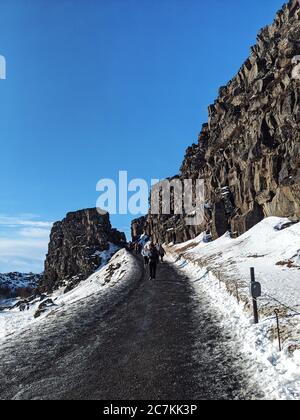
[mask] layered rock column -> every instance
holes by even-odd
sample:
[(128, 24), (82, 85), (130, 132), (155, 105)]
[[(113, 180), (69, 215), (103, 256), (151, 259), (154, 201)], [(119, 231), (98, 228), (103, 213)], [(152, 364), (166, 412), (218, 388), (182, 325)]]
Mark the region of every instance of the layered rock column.
[(112, 228), (108, 214), (100, 216), (96, 209), (94, 208), (69, 213), (64, 220), (55, 223), (51, 231), (49, 248), (45, 264), (45, 270), (42, 282), (42, 289), (49, 291), (71, 282), (75, 284), (91, 275), (101, 264), (101, 252), (108, 250), (111, 243), (119, 247), (124, 247), (126, 243), (125, 235)]

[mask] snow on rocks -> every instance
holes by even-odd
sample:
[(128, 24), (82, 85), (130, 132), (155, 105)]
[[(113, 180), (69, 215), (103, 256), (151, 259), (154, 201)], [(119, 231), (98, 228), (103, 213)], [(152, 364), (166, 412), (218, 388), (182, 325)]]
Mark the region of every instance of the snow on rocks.
[(6, 297), (11, 297), (16, 296), (20, 294), (24, 294), (28, 293), (37, 287), (38, 284), (41, 279), (41, 275), (31, 273), (27, 274), (15, 272), (11, 272), (13, 273), (0, 274), (0, 296)]
[(292, 73), (292, 79), (296, 80), (300, 80), (300, 64), (298, 64), (293, 68)]
[[(278, 231), (274, 227), (289, 220), (272, 217), (266, 219), (237, 239), (231, 239), (229, 233), (211, 243), (203, 243), (203, 234), (188, 242), (174, 246), (168, 246), (169, 255), (173, 262), (189, 276), (197, 292), (205, 290), (210, 297), (213, 307), (219, 312), (221, 321), (247, 356), (248, 364), (245, 368), (256, 383), (260, 383), (266, 399), (300, 399), (300, 315), (300, 268), (299, 259), (300, 237), (300, 224), (295, 224), (286, 229)], [(260, 322), (257, 326), (253, 324), (251, 301), (249, 290), (250, 276), (250, 267), (255, 267), (257, 280), (262, 283), (263, 295), (259, 300)], [(279, 309), (281, 334), (283, 342), (283, 351), (279, 353), (274, 309)]]
[(107, 265), (110, 260), (114, 254), (120, 250), (120, 247), (114, 244), (109, 242), (109, 249), (101, 252), (99, 251), (95, 252), (94, 256), (96, 255), (100, 257), (101, 261), (101, 264), (99, 268), (100, 269)]

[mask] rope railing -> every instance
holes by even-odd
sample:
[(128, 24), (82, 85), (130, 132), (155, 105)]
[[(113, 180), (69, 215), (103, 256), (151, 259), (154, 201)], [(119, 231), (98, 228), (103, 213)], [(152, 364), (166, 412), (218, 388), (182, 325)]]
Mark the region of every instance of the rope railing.
[[(278, 336), (279, 349), (282, 350), (282, 345), (285, 341), (282, 338), (279, 322), (280, 315), (282, 319), (293, 318), (300, 316), (300, 311), (294, 307), (283, 302), (266, 292), (262, 292), (261, 298), (252, 300), (260, 304), (263, 301), (268, 302), (264, 305), (265, 309), (268, 305), (272, 311), (273, 309), (273, 316), (267, 316), (260, 322), (268, 322), (275, 319)], [(206, 267), (204, 274), (198, 279), (195, 282), (201, 281), (207, 274), (212, 273), (218, 280), (220, 284), (223, 283), (227, 286), (232, 286), (232, 294), (236, 293), (236, 297), (239, 304), (242, 299), (245, 304), (250, 304), (250, 297), (249, 292), (245, 293), (244, 289), (249, 289), (250, 283), (243, 280), (231, 279), (235, 277), (236, 277), (233, 272), (231, 278), (229, 277), (230, 271), (224, 278), (221, 274), (221, 271), (216, 267)], [(177, 255), (177, 262), (184, 258), (188, 262), (192, 262), (192, 260), (186, 259), (183, 254)], [(286, 338), (292, 338), (294, 333), (288, 334), (285, 330)], [(279, 309), (284, 309), (289, 312), (283, 315)], [(297, 303), (296, 307), (300, 307)], [(273, 301), (274, 305), (271, 305)]]
[[(289, 332), (285, 329), (285, 340), (282, 336), (282, 331), (280, 327), (280, 317), (284, 319), (288, 319), (294, 318), (300, 316), (300, 312), (296, 308), (281, 301), (277, 298), (263, 291), (260, 299), (253, 298), (253, 302), (257, 303), (263, 301), (267, 302), (264, 306), (265, 308), (269, 306), (273, 307), (274, 316), (270, 317), (266, 317), (261, 322), (269, 322), (273, 320), (277, 321), (276, 322), (276, 326), (278, 339), (278, 346), (280, 352), (283, 348), (283, 343), (288, 339), (293, 339), (293, 335), (294, 331)], [(245, 302), (249, 303), (249, 293), (243, 293), (243, 289), (249, 289), (249, 283), (243, 280), (238, 281), (230, 279), (222, 280), (219, 270), (216, 275), (216, 273), (214, 270), (214, 274), (218, 279), (220, 283), (222, 282), (228, 285), (234, 286), (233, 291), (234, 294), (234, 287), (236, 291), (236, 297), (239, 304), (242, 297), (246, 298)], [(280, 310), (281, 308), (289, 312), (286, 314), (282, 314)]]

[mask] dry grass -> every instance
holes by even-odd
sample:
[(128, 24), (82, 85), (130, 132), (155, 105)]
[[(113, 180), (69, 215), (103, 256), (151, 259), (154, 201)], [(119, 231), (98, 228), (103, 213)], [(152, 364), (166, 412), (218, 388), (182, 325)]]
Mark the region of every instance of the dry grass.
[(299, 270), (300, 268), (300, 267), (293, 262), (294, 261), (288, 260), (286, 261), (280, 261), (276, 263), (276, 266), (286, 266), (288, 268), (295, 268)]

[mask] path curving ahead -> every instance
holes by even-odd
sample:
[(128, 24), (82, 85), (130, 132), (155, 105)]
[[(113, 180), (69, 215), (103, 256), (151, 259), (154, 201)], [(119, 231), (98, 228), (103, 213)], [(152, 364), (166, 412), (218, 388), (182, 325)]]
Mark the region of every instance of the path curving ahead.
[(66, 325), (66, 333), (46, 334), (38, 339), (33, 339), (17, 349), (11, 347), (11, 357), (4, 363), (0, 361), (1, 372), (0, 383), (0, 399), (123, 399), (134, 400), (237, 399), (248, 399), (257, 397), (247, 384), (247, 379), (243, 371), (243, 359), (230, 345), (229, 339), (219, 325), (219, 321), (210, 308), (208, 297), (196, 295), (190, 281), (170, 263), (160, 264), (158, 275), (158, 280), (150, 282), (146, 274), (124, 301), (102, 319), (96, 314), (94, 308), (88, 313), (78, 314), (82, 319), (82, 328), (78, 327), (78, 323)]

